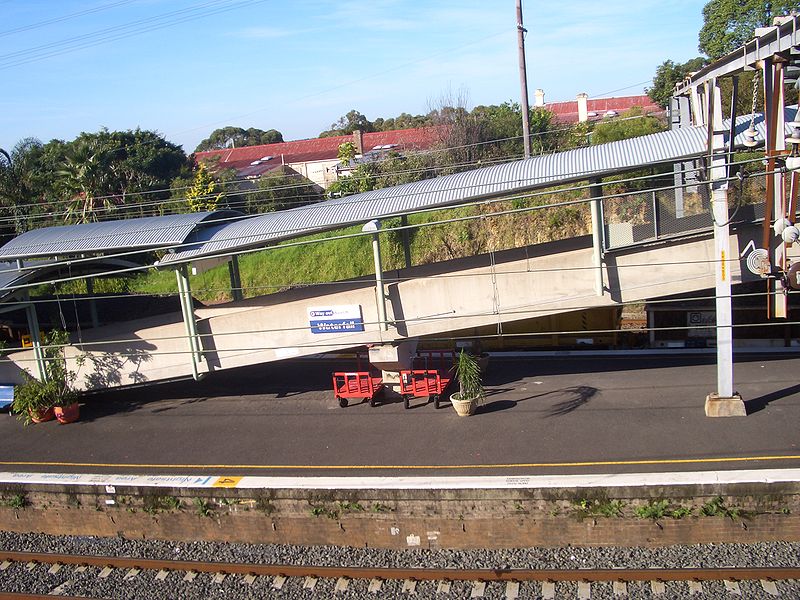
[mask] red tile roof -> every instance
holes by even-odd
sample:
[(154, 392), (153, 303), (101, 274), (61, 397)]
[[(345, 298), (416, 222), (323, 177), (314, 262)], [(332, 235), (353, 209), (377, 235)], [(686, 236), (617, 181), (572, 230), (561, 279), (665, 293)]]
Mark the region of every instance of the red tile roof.
[[(635, 107), (641, 107), (646, 113), (660, 112), (664, 110), (646, 95), (618, 97), (595, 99), (588, 99), (587, 106), (588, 112), (596, 112), (600, 117), (610, 109), (619, 113)], [(548, 103), (543, 107), (555, 115), (555, 120), (563, 123), (579, 121), (577, 100), (572, 101)]]
[[(258, 176), (282, 164), (310, 162), (324, 160), (336, 160), (339, 147), (342, 143), (355, 141), (352, 135), (310, 139), (246, 147), (198, 152), (194, 154), (196, 161), (206, 161), (218, 156), (220, 168), (234, 168), (243, 176)], [(367, 152), (377, 146), (396, 145), (398, 150), (423, 150), (431, 147), (441, 138), (437, 128), (430, 127), (369, 133), (363, 133), (363, 151)], [(250, 164), (267, 156), (274, 157), (257, 165)]]

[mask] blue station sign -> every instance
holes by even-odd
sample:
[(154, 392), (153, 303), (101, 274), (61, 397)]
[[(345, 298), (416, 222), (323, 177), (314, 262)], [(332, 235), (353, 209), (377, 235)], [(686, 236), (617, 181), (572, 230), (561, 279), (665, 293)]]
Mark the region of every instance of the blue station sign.
[(364, 322), (360, 305), (335, 305), (333, 306), (325, 306), (311, 307), (307, 308), (310, 327), (313, 334), (337, 333), (352, 332), (364, 332)]

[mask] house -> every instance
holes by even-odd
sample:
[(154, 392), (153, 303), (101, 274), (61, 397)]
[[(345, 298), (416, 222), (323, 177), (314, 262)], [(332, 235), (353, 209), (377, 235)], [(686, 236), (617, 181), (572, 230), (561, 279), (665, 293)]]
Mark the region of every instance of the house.
[(267, 173), (280, 172), (287, 174), (300, 174), (324, 190), (339, 177), (339, 146), (347, 142), (353, 142), (359, 155), (366, 159), (379, 157), (392, 152), (402, 153), (431, 149), (440, 139), (440, 131), (436, 128), (415, 128), (380, 132), (364, 133), (357, 130), (351, 135), (318, 138), (246, 147), (198, 152), (194, 154), (195, 161), (215, 163), (214, 169), (234, 169), (239, 179), (256, 179)]
[(596, 121), (617, 116), (633, 107), (640, 107), (645, 114), (654, 114), (663, 113), (664, 109), (654, 102), (646, 95), (640, 95), (594, 99), (589, 99), (588, 95), (584, 93), (577, 94), (575, 101), (544, 103), (544, 90), (536, 89), (534, 96), (534, 107), (542, 107), (553, 113), (556, 122), (567, 124), (591, 121)]

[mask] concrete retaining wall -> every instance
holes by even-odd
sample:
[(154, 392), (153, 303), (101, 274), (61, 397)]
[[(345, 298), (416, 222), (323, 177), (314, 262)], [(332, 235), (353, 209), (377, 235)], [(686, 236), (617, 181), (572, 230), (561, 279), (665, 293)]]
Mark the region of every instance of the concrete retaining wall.
[[(577, 545), (582, 546), (622, 545), (647, 546), (679, 544), (800, 540), (800, 485), (793, 483), (716, 486), (712, 485), (640, 488), (469, 490), (277, 490), (230, 489), (200, 490), (173, 488), (119, 488), (110, 493), (99, 486), (69, 486), (3, 485), (0, 489), (0, 529), (9, 531), (189, 541), (193, 540), (395, 548), (500, 548)], [(691, 515), (675, 518), (666, 514), (647, 519), (636, 515), (637, 509), (656, 506), (666, 500), (670, 510), (691, 509)], [(617, 509), (622, 513), (618, 516), (602, 516)]]

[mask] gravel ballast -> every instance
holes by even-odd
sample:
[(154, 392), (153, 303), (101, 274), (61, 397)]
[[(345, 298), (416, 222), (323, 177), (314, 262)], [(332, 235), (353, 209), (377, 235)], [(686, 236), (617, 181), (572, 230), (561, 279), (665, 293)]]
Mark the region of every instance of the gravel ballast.
[[(653, 548), (601, 547), (543, 547), (506, 550), (391, 550), (366, 548), (239, 544), (202, 542), (185, 543), (76, 536), (57, 536), (0, 532), (0, 548), (6, 551), (42, 552), (180, 560), (328, 566), (565, 569), (571, 568), (788, 567), (800, 565), (800, 543), (717, 544), (672, 546)], [(240, 575), (232, 575), (216, 584), (210, 574), (198, 574), (192, 582), (183, 581), (183, 573), (172, 572), (163, 580), (156, 580), (156, 573), (146, 571), (125, 580), (125, 571), (118, 570), (103, 578), (99, 577), (100, 570), (92, 566), (79, 573), (72, 566), (65, 566), (56, 574), (48, 573), (49, 565), (13, 564), (0, 572), (0, 592), (50, 593), (59, 586), (61, 594), (119, 599), (138, 598), (304, 598), (325, 597), (350, 598), (411, 596), (401, 591), (403, 582), (385, 581), (377, 593), (368, 592), (369, 581), (351, 581), (346, 592), (334, 592), (334, 580), (320, 580), (310, 589), (302, 578), (288, 578), (280, 590), (274, 589), (272, 577), (260, 577), (248, 586)], [(686, 582), (665, 583), (665, 595), (657, 595), (649, 582), (628, 583), (627, 598), (681, 598), (690, 595)], [(417, 582), (414, 598), (469, 598), (474, 592), (471, 582), (453, 582), (449, 594), (437, 593), (437, 582)], [(721, 582), (702, 583), (702, 592), (691, 598), (735, 598), (738, 594)], [(736, 583), (741, 598), (772, 598), (758, 581)], [(781, 598), (800, 598), (800, 583), (780, 581), (776, 585)], [(542, 583), (524, 582), (519, 585), (519, 598), (542, 597)], [(611, 583), (591, 584), (591, 598), (615, 598)], [(506, 583), (488, 583), (483, 598), (507, 598)], [(556, 598), (578, 596), (577, 583), (559, 582), (556, 586)]]

